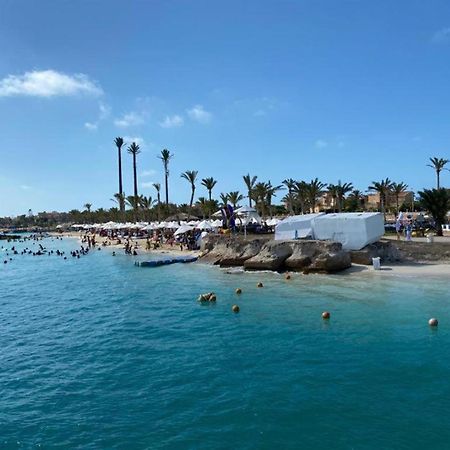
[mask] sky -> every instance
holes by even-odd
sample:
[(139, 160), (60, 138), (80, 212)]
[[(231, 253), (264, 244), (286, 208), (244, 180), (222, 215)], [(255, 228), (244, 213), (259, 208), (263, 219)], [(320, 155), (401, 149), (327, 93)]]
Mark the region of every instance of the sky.
[[(138, 156), (139, 193), (155, 196), (152, 182), (163, 182), (162, 166), (156, 155), (165, 147), (175, 155), (170, 165), (170, 201), (189, 203), (190, 187), (179, 175), (186, 170), (199, 170), (199, 178), (212, 176), (218, 180), (214, 195), (233, 190), (245, 191), (242, 174), (257, 175), (259, 180), (280, 184), (283, 179), (311, 180), (316, 177), (326, 183), (349, 182), (364, 192), (371, 182), (387, 177), (398, 182), (406, 182), (414, 191), (435, 186), (435, 172), (426, 166), (429, 156), (450, 157), (450, 1), (446, 0), (377, 0), (218, 1), (56, 0), (1, 0), (0, 11), (0, 216), (42, 211), (81, 209), (85, 203), (92, 203), (93, 209), (114, 207), (111, 199), (118, 190), (116, 136), (122, 136), (128, 144), (135, 140), (143, 150)], [(123, 152), (124, 191), (132, 195), (132, 158)], [(450, 186), (450, 172), (442, 173), (442, 185)], [(195, 196), (207, 196), (204, 188), (199, 185)]]

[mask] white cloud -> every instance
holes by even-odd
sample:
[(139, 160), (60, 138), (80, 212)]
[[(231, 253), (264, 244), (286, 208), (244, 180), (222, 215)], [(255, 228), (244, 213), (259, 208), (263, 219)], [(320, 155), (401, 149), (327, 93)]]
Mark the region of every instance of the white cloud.
[(164, 120), (161, 122), (159, 122), (159, 125), (163, 128), (168, 128), (179, 127), (183, 125), (184, 124), (184, 120), (181, 116), (177, 115), (172, 115), (174, 116), (166, 116)]
[(212, 115), (212, 114), (204, 109), (202, 105), (196, 105), (191, 108), (192, 109), (187, 110), (187, 113), (189, 117), (193, 120), (203, 124), (209, 123), (211, 119)]
[(450, 27), (449, 27), (438, 30), (434, 33), (431, 39), (433, 43), (439, 43), (450, 42)]
[(108, 118), (110, 116), (111, 112), (111, 107), (108, 105), (101, 102), (99, 102), (99, 120), (103, 120)]
[(45, 70), (43, 71), (35, 71), (27, 72), (22, 75), (9, 75), (0, 81), (0, 97), (21, 96), (51, 97), (58, 96), (70, 96), (80, 94), (86, 94), (98, 96), (103, 93), (102, 89), (97, 84), (90, 80), (88, 76), (84, 74), (79, 74), (69, 75), (52, 70)]
[(150, 169), (151, 170), (146, 170), (142, 171), (142, 172), (140, 176), (143, 177), (153, 176), (156, 175), (157, 171), (156, 170)]
[(320, 139), (319, 139), (317, 140), (316, 140), (315, 144), (314, 144), (316, 148), (321, 149), (326, 148), (328, 146), (328, 142), (324, 140)]
[(150, 182), (141, 182), (140, 185), (142, 188), (153, 188), (153, 183), (155, 182), (151, 181), (148, 181)]
[(114, 120), (114, 123), (116, 126), (124, 128), (132, 126), (140, 125), (144, 123), (144, 119), (143, 115), (135, 112), (130, 112), (125, 114), (120, 118)]
[(98, 129), (98, 125), (97, 123), (85, 122), (84, 127), (90, 131), (94, 131)]
[(141, 149), (145, 147), (146, 144), (143, 138), (142, 137), (134, 136), (124, 136), (123, 138), (126, 145), (127, 146), (134, 142), (140, 146), (141, 148)]

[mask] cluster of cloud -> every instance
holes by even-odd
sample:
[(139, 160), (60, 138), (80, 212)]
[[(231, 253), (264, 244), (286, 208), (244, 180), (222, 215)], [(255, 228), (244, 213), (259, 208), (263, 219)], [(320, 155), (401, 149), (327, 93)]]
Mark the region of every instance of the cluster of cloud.
[(110, 106), (105, 104), (101, 102), (98, 103), (99, 111), (98, 118), (96, 122), (85, 122), (84, 127), (85, 125), (85, 128), (91, 131), (95, 131), (98, 129), (99, 123), (107, 119), (110, 115), (111, 114), (111, 110)]
[(141, 113), (133, 112), (130, 112), (126, 113), (121, 117), (114, 120), (114, 123), (117, 127), (122, 128), (126, 128), (128, 127), (141, 125), (145, 122), (144, 115)]
[(23, 96), (47, 97), (64, 96), (72, 96), (82, 94), (97, 96), (103, 95), (103, 90), (85, 74), (79, 74), (69, 75), (52, 70), (46, 70), (40, 71), (36, 70), (34, 71), (26, 72), (22, 75), (10, 75), (0, 80), (0, 97)]
[(172, 116), (166, 116), (164, 120), (161, 122), (159, 122), (159, 125), (163, 128), (170, 128), (179, 127), (183, 125), (184, 123), (184, 118), (179, 115), (174, 115)]
[(448, 28), (443, 28), (437, 31), (433, 34), (432, 39), (431, 39), (433, 43), (441, 43), (450, 42), (450, 27), (446, 27)]

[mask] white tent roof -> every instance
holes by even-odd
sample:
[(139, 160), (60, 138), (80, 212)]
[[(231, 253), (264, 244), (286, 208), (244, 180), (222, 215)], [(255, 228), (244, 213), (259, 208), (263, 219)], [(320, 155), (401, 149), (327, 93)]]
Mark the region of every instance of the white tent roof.
[(290, 216), (284, 219), (278, 223), (275, 227), (275, 240), (290, 240), (298, 238), (305, 238), (309, 236), (311, 237), (314, 235), (313, 230), (313, 220), (318, 217), (324, 215), (324, 213), (320, 213), (316, 214), (311, 214)]
[(206, 220), (204, 220), (199, 223), (199, 224), (194, 227), (197, 228), (201, 230), (209, 230), (213, 228), (212, 224), (208, 221)]
[(185, 233), (189, 231), (193, 230), (193, 227), (189, 225), (182, 225), (175, 231), (174, 235), (184, 234)]
[(254, 213), (258, 211), (254, 208), (249, 206), (244, 206), (239, 208), (234, 212), (237, 214)]

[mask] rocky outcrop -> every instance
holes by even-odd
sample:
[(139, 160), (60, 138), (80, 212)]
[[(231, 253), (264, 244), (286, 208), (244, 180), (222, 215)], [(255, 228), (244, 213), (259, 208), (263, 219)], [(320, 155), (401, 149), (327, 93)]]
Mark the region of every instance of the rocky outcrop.
[(205, 239), (202, 257), (205, 260), (221, 266), (243, 266), (248, 270), (271, 270), (276, 271), (289, 270), (302, 271), (306, 273), (313, 272), (336, 272), (351, 267), (351, 260), (350, 253), (343, 250), (340, 243), (325, 241), (302, 240), (288, 241), (278, 241), (263, 239), (244, 240), (238, 237), (228, 238), (221, 236), (212, 236)]
[(360, 250), (350, 252), (351, 258), (352, 263), (357, 264), (372, 265), (372, 258), (380, 257), (382, 263), (391, 262), (396, 262), (404, 260), (402, 253), (393, 242), (389, 241), (381, 241), (368, 245)]
[(287, 241), (270, 241), (263, 246), (258, 254), (248, 259), (244, 263), (244, 268), (248, 270), (269, 270), (276, 271), (281, 269), (285, 262), (293, 253), (292, 245)]

